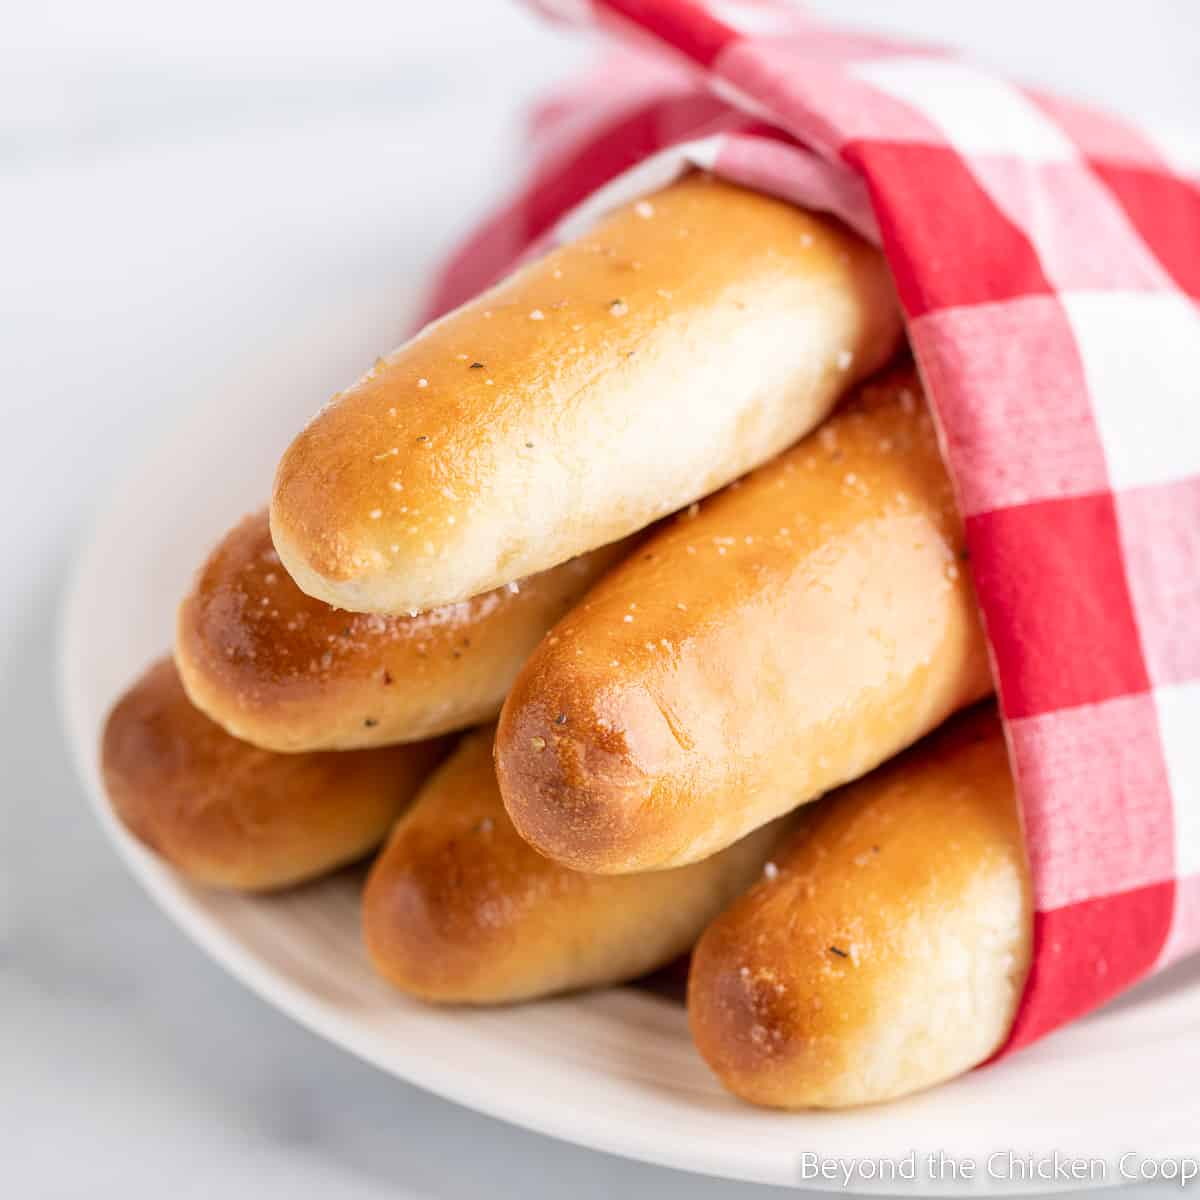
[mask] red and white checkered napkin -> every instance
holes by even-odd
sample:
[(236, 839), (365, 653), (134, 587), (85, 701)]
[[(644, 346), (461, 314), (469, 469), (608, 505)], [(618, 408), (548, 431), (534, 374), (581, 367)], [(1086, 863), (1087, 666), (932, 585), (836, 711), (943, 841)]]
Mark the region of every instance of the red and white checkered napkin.
[(448, 266), (433, 301), (439, 311), (467, 298), (523, 257), (574, 233), (608, 206), (664, 184), (689, 163), (840, 216), (885, 248), (964, 512), (972, 570), (986, 623), (1027, 830), (1037, 907), (1034, 969), (1007, 1049), (1022, 1045), (1107, 1000), (1149, 973), (1200, 947), (1200, 186), (1172, 147), (1111, 116), (1020, 87), (938, 50), (824, 28), (778, 0), (540, 0), (550, 15), (608, 27), (636, 46), (540, 109), (534, 121), (534, 167), (519, 196), (477, 233)]

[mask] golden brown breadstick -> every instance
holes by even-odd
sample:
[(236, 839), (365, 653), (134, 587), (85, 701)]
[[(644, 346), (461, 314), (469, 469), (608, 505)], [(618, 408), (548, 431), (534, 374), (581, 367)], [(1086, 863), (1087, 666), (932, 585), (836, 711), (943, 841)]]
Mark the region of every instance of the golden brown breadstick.
[(501, 791), (517, 829), (539, 850), (579, 870), (622, 872), (675, 866), (707, 857), (759, 825), (873, 768), (991, 689), (984, 639), (962, 557), (961, 525), (914, 371), (904, 365), (862, 389), (854, 402), (796, 448), (658, 532), (602, 580), (538, 647), (521, 672), (502, 711), (496, 749)]
[(428, 1001), (493, 1004), (625, 981), (657, 968), (688, 949), (706, 923), (757, 876), (783, 831), (783, 822), (774, 823), (706, 861), (679, 870), (619, 878), (578, 874), (539, 855), (518, 836), (502, 807), (492, 761), (493, 727), (468, 735), (451, 758), (429, 780), (373, 865), (364, 895), (363, 912), (367, 949), (377, 970), (405, 991)]
[(338, 610), (301, 592), (283, 569), (273, 548), (265, 512), (244, 519), (212, 552), (179, 610), (175, 658), (191, 701), (234, 736), (275, 751), (343, 750), (420, 740), (494, 718), (515, 675), (543, 634), (604, 571), (632, 548), (630, 540), (593, 551), (546, 572), (462, 602), (415, 616), (356, 614)]
[(840, 1107), (888, 1100), (951, 1078), (987, 1059), (1007, 1037), (1024, 985), (1031, 954), (1031, 898), (1019, 816), (1000, 723), (991, 706), (965, 714), (900, 758), (809, 810), (810, 820), (776, 852), (774, 869), (705, 931), (693, 955), (689, 984), (689, 1016), (698, 1049), (727, 1088), (749, 1101), (775, 1107)]
[(191, 706), (171, 659), (158, 661), (118, 702), (107, 719), (102, 741), (102, 769), (106, 788), (117, 816), (133, 835), (188, 877), (204, 884), (246, 890), (268, 890), (310, 879), (358, 858), (377, 844), (449, 745), (444, 740), (338, 754), (280, 755), (239, 742)]
[(428, 328), (332, 401), (293, 442), (279, 465), (270, 517), (275, 546), (301, 589), (334, 605), (360, 611), (419, 611), (475, 595), (623, 537), (722, 485), (777, 453), (820, 421), (846, 387), (886, 362), (901, 338), (901, 321), (882, 255), (835, 221), (734, 185), (695, 175), (608, 216), (589, 235), (552, 253)]

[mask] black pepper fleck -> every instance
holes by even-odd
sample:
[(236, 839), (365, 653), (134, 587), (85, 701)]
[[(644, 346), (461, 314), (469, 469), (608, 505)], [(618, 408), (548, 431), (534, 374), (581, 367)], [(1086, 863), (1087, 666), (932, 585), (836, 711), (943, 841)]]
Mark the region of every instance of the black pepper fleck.
[(363, 724), (367, 728), (371, 728), (376, 727), (379, 723), (377, 719), (369, 717), (364, 720)]
[(842, 958), (850, 958), (848, 952), (836, 946), (832, 945), (828, 948), (830, 952)]

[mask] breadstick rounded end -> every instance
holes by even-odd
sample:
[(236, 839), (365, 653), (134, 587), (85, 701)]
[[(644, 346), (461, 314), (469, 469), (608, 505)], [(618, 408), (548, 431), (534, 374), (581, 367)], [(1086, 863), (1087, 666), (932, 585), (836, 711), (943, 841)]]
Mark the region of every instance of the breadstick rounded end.
[(651, 780), (644, 768), (643, 728), (634, 720), (638, 690), (582, 684), (577, 671), (557, 671), (554, 664), (558, 656), (544, 643), (519, 678), (502, 711), (495, 746), (496, 769), (507, 813), (522, 837), (543, 854), (572, 869), (598, 874), (623, 874), (663, 866), (659, 843), (662, 831), (657, 820)]
[(354, 861), (375, 846), (447, 747), (435, 742), (345, 754), (276, 755), (235, 739), (190, 704), (173, 662), (167, 657), (154, 664), (114, 706), (102, 735), (101, 758), (104, 781), (115, 815), (133, 836), (192, 880), (212, 887), (265, 892), (298, 883)]
[(574, 936), (563, 922), (575, 899), (582, 904), (590, 888), (589, 880), (565, 871), (541, 856), (519, 837), (504, 813), (496, 787), (491, 751), (494, 726), (464, 736), (458, 750), (429, 781), (413, 809), (399, 822), (371, 870), (363, 893), (362, 918), (366, 951), (379, 974), (407, 994), (432, 1004), (507, 1004), (558, 989), (563, 980), (570, 984), (569, 967)]
[(847, 1107), (885, 1101), (939, 1084), (985, 1061), (1003, 1045), (1016, 1012), (1030, 963), (1032, 918), (1027, 866), (1002, 736), (993, 713), (979, 709), (957, 720), (934, 738), (826, 801), (793, 840), (778, 851), (771, 872), (706, 929), (692, 956), (688, 1001), (692, 1033), (700, 1053), (730, 1092), (756, 1104), (787, 1109)]
[[(504, 542), (483, 526), (471, 504), (482, 502), (477, 488), (474, 502), (465, 494), (473, 476), (472, 460), (485, 452), (458, 428), (438, 440), (436, 450), (423, 451), (426, 436), (392, 428), (389, 417), (380, 433), (380, 391), (399, 368), (359, 382), (342, 394), (295, 437), (277, 465), (270, 508), (270, 533), (283, 564), (301, 591), (332, 606), (354, 612), (395, 614), (421, 612), (461, 601), (572, 557), (572, 551), (525, 564), (511, 564)], [(419, 426), (420, 404), (404, 404), (404, 415)]]

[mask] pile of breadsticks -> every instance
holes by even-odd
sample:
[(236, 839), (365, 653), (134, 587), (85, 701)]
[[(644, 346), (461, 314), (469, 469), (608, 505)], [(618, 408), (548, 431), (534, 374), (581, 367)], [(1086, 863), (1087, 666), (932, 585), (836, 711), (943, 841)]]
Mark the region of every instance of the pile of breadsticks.
[(401, 990), (432, 1003), (496, 1004), (632, 980), (692, 950), (687, 1006), (698, 1050), (730, 1090), (755, 1102), (783, 1107), (852, 1105), (891, 1098), (954, 1076), (987, 1058), (1006, 1038), (1029, 965), (1031, 913), (1026, 861), (1000, 726), (990, 705), (948, 719), (991, 694), (992, 684), (953, 497), (881, 255), (834, 221), (697, 174), (627, 207), (428, 328), (336, 397), (295, 440), (279, 465), (270, 509), (240, 523), (210, 555), (180, 609), (174, 660), (157, 663), (114, 707), (103, 738), (103, 769), (114, 807), (130, 831), (189, 877), (219, 886), (268, 890), (315, 877), (381, 847), (364, 886), (363, 929), (371, 963)]

